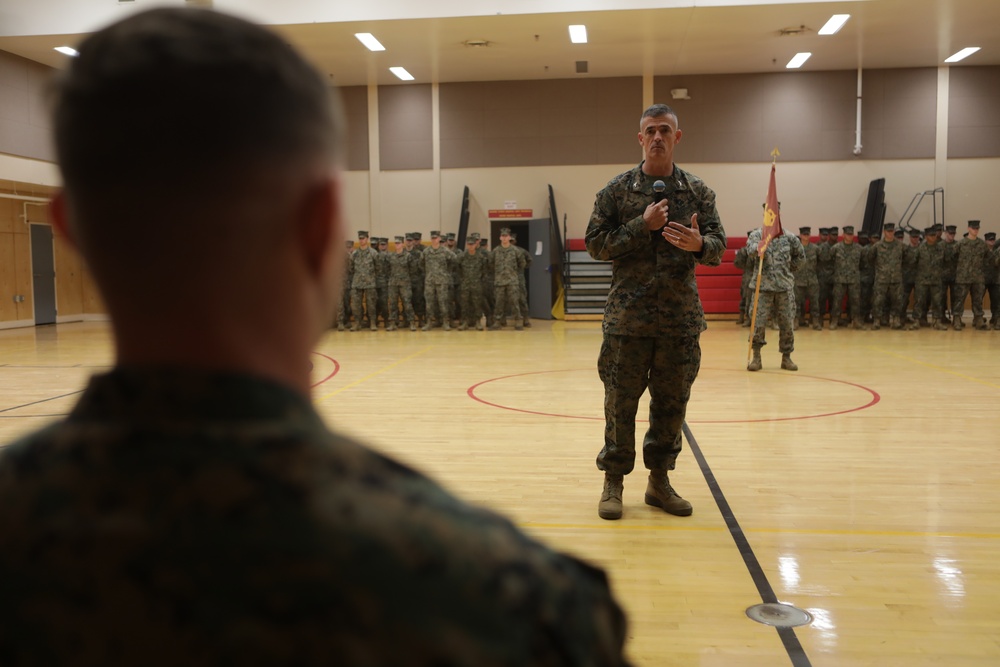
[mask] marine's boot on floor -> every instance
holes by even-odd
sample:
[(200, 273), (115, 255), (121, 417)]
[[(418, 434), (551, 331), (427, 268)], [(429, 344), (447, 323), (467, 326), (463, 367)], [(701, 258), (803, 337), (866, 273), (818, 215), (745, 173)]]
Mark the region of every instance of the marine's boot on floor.
[(608, 520), (616, 520), (622, 517), (622, 512), (623, 476), (605, 473), (604, 487), (598, 509), (598, 513), (600, 518)]
[(693, 510), (691, 503), (680, 497), (669, 483), (667, 470), (651, 470), (645, 496), (645, 503), (662, 509), (666, 512), (678, 516), (690, 516)]
[(748, 371), (759, 371), (762, 367), (762, 363), (760, 355), (760, 346), (753, 346), (752, 351), (753, 356), (750, 362), (748, 363), (747, 368)]
[(791, 360), (789, 352), (782, 355), (781, 368), (786, 370), (793, 371), (798, 371), (798, 366)]

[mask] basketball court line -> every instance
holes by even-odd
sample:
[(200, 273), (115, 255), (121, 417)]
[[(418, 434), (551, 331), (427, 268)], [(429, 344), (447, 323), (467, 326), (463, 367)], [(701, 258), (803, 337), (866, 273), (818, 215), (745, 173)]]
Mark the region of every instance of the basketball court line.
[(950, 369), (897, 353), (891, 350), (875, 346), (867, 346), (870, 350), (894, 357), (944, 373), (977, 383), (991, 388), (1000, 389), (1000, 385), (988, 382), (975, 377), (956, 372)]

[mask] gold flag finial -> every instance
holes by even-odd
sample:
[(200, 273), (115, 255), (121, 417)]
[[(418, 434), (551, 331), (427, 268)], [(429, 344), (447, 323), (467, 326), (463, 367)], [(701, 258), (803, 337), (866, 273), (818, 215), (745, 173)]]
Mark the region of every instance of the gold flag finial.
[(772, 158), (772, 162), (776, 162), (777, 157), (780, 156), (780, 152), (778, 148), (776, 147), (772, 150), (771, 154)]

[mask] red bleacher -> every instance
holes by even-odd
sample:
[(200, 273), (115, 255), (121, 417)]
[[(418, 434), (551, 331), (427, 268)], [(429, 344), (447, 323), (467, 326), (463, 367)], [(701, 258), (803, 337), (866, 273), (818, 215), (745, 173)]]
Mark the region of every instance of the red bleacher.
[[(746, 237), (728, 237), (727, 249), (724, 254), (720, 265), (712, 267), (701, 265), (696, 265), (696, 277), (703, 306), (706, 314), (735, 314), (739, 312), (740, 291), (742, 271), (734, 266), (733, 261), (737, 250), (746, 245)], [(571, 251), (586, 251), (585, 239), (567, 239), (567, 249)]]

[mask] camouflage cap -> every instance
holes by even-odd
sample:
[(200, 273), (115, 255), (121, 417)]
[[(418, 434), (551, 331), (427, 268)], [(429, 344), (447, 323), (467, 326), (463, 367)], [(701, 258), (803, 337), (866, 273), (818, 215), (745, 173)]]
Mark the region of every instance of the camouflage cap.
[(511, 230), (510, 235), (512, 239), (516, 239), (517, 237), (517, 233), (512, 231)]
[(934, 233), (941, 233), (943, 229), (943, 227), (940, 223), (936, 223), (931, 226), (931, 228)]
[(908, 233), (910, 237), (920, 237), (921, 234), (920, 231), (915, 228), (911, 228)]
[(957, 225), (947, 225), (943, 228), (947, 233), (954, 234), (957, 232)]
[(968, 227), (971, 229), (979, 229), (981, 221), (979, 220), (969, 220), (968, 223)]
[(447, 241), (448, 240), (456, 240), (456, 237), (457, 239), (456, 233), (450, 232), (446, 234)]
[(388, 243), (388, 238), (386, 237), (382, 237), (378, 238), (378, 244), (381, 245), (387, 245)]
[(843, 233), (846, 235), (853, 235), (855, 230), (853, 226), (849, 225), (845, 225), (843, 228)]
[(806, 235), (811, 234), (811, 227), (807, 226), (804, 226), (799, 228), (799, 234), (802, 235)]
[(488, 245), (488, 239), (484, 238), (481, 238), (480, 241), (480, 247), (484, 247)]
[(821, 235), (828, 235), (829, 233), (829, 228), (819, 228), (818, 233)]
[(394, 239), (395, 243), (401, 243), (405, 241), (405, 237), (404, 236), (400, 236), (396, 235)]
[(869, 235), (869, 239), (874, 240), (878, 240), (880, 237), (879, 233), (872, 231)]
[(466, 241), (466, 244), (471, 244), (478, 243), (480, 239), (480, 235), (478, 233), (474, 233), (469, 235)]
[(352, 249), (354, 245), (354, 241), (349, 239), (345, 241), (345, 245), (347, 249)]
[(369, 232), (367, 231), (359, 230), (357, 234), (359, 239), (365, 239), (369, 238)]
[(883, 226), (883, 232), (888, 231), (894, 231), (895, 227), (895, 223), (885, 223)]
[(420, 232), (413, 232), (412, 235), (414, 240), (418, 241), (422, 240), (422, 233)]
[(996, 238), (996, 233), (994, 232), (988, 232), (984, 234), (984, 239), (987, 241), (995, 240)]
[(935, 230), (934, 226), (928, 226), (930, 227), (926, 227), (923, 231), (924, 235), (928, 235), (936, 233)]
[(903, 229), (899, 229), (894, 232), (894, 237), (898, 239), (899, 239), (903, 238), (905, 234)]
[(405, 241), (410, 241), (414, 239), (414, 237), (413, 233), (407, 233), (403, 236)]
[(833, 234), (837, 234), (839, 230), (839, 228), (835, 226), (833, 226), (828, 228), (828, 233)]
[(499, 233), (501, 236), (506, 235), (511, 235), (511, 229), (507, 227), (503, 227), (505, 228), (501, 228)]
[(430, 231), (430, 237), (431, 239), (436, 238), (440, 238), (440, 232), (437, 230), (434, 230)]

